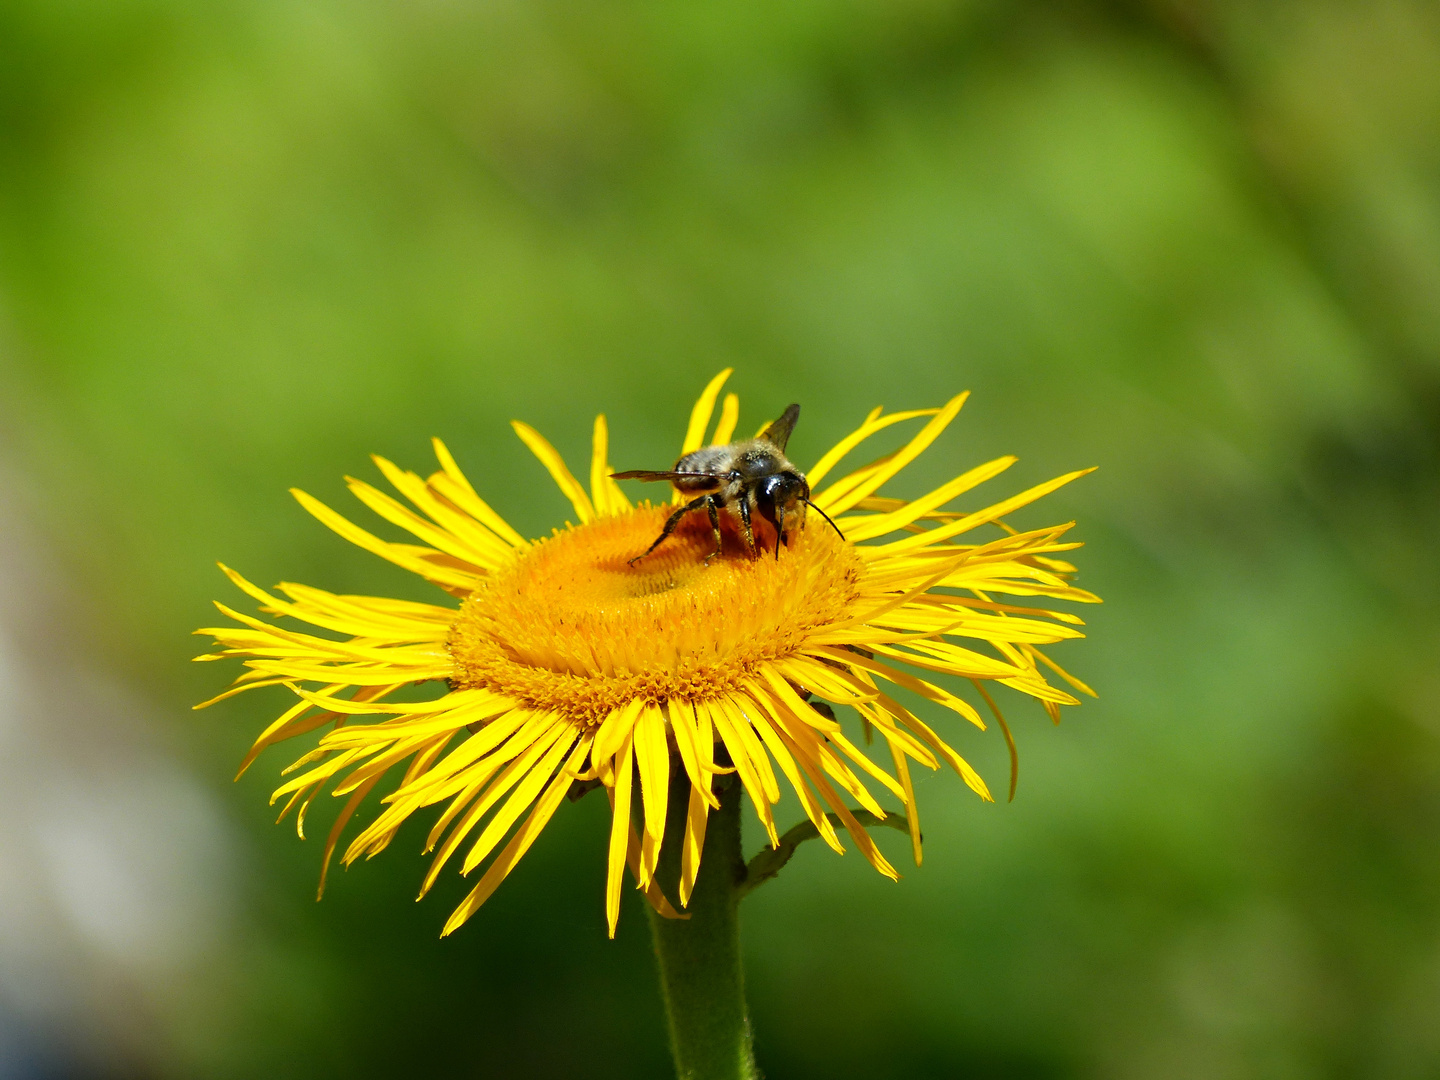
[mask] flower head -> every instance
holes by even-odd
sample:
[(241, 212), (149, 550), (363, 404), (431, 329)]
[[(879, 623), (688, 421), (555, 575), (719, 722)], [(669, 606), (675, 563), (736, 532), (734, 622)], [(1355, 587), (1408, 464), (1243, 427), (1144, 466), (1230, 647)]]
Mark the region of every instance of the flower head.
[[(716, 559), (709, 522), (689, 519), (647, 559), (631, 564), (656, 536), (674, 506), (633, 505), (611, 476), (604, 416), (596, 418), (588, 494), (547, 441), (524, 424), (514, 426), (572, 503), (578, 523), (527, 541), (482, 500), (439, 439), (434, 444), (440, 469), (426, 478), (374, 459), (406, 504), (360, 480), (347, 481), (362, 503), (420, 543), (385, 541), (295, 490), (303, 507), (344, 538), (432, 582), (459, 601), (437, 604), (338, 594), (287, 582), (270, 593), (224, 569), (268, 619), (216, 606), (239, 625), (205, 629), (223, 648), (199, 660), (243, 656), (248, 669), (220, 699), (259, 686), (283, 685), (298, 699), (256, 739), (241, 772), (269, 745), (331, 726), (274, 793), (303, 836), (306, 811), (322, 790), (346, 798), (325, 844), (321, 881), (346, 827), (367, 795), (391, 776), (377, 812), (344, 848), (344, 863), (379, 853), (412, 814), (438, 807), (424, 850), (435, 852), (420, 890), (423, 897), (447, 863), (484, 873), (444, 927), (453, 932), (492, 894), (576, 785), (603, 785), (612, 805), (606, 912), (613, 937), (626, 866), (659, 913), (674, 917), (693, 889), (717, 775), (736, 772), (772, 844), (779, 841), (772, 809), (788, 786), (829, 847), (845, 850), (834, 820), (881, 874), (898, 877), (851, 808), (885, 816), (872, 785), (904, 805), (917, 864), (922, 850), (910, 768), (950, 766), (983, 800), (992, 798), (983, 780), (944, 738), (898, 700), (910, 694), (936, 703), (983, 731), (981, 711), (934, 676), (970, 681), (1003, 733), (1015, 767), (1014, 741), (986, 683), (999, 682), (1039, 701), (1052, 718), (1077, 699), (1049, 681), (1046, 672), (1089, 694), (1040, 649), (1081, 635), (1075, 615), (1032, 606), (1033, 598), (1093, 602), (1097, 598), (1070, 583), (1068, 524), (1017, 533), (1003, 518), (1084, 473), (1073, 472), (978, 510), (947, 508), (1016, 460), (1006, 457), (978, 466), (914, 501), (882, 497), (877, 491), (928, 447), (961, 409), (963, 394), (941, 408), (884, 414), (878, 408), (807, 472), (815, 504), (839, 526), (800, 528), (774, 558), (758, 558), (734, 535)], [(666, 898), (655, 878), (674, 770), (690, 781), (678, 896)], [(924, 424), (902, 448), (831, 481), (840, 461), (876, 433), (911, 420)], [(889, 751), (891, 770), (876, 763), (841, 730), (832, 706), (852, 706), (869, 741), (877, 733)], [(702, 447), (727, 370), (710, 383), (691, 414), (682, 454)], [(731, 393), (707, 446), (731, 441), (739, 413)], [(405, 700), (407, 687), (433, 680), (447, 691), (422, 701)]]

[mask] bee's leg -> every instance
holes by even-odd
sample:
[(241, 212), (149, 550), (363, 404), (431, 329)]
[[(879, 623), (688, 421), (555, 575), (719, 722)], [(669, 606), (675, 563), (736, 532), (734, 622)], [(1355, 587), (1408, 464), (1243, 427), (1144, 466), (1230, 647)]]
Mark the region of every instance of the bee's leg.
[(756, 556), (756, 543), (752, 527), (748, 498), (742, 495), (739, 501), (740, 514), (742, 521), (744, 534), (751, 556)]
[(705, 503), (715, 540), (715, 550), (704, 560), (707, 565), (712, 558), (721, 554), (723, 549), (723, 537), (720, 525), (716, 501), (713, 495), (706, 495), (700, 501)]
[(788, 548), (788, 533), (783, 527), (778, 530), (775, 553), (775, 557), (778, 562), (780, 550), (782, 543)]
[[(705, 495), (686, 504), (672, 513), (665, 523), (660, 534), (647, 550), (640, 555), (628, 560), (628, 565), (632, 566), (655, 550), (672, 532), (686, 513), (697, 510), (711, 499), (711, 495)], [(713, 521), (715, 517), (713, 506), (710, 512)]]

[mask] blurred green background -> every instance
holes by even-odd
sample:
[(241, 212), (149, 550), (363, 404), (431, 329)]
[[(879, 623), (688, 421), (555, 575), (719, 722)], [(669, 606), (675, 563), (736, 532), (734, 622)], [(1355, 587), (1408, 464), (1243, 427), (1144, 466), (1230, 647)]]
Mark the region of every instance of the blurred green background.
[[(960, 421), (895, 490), (912, 494), (1000, 452), (1022, 455), (996, 495), (1082, 465), (1101, 471), (1027, 512), (1024, 525), (1077, 518), (1091, 636), (1055, 654), (1102, 693), (1053, 730), (1038, 707), (1014, 709), (1022, 771), (1015, 802), (981, 806), (952, 775), (921, 780), (927, 862), (896, 885), (813, 844), (742, 913), (758, 1056), (772, 1078), (1440, 1078), (1440, 8), (1424, 0), (836, 0), (261, 2), (6, 0), (0, 4), (0, 1041), (0, 1077), (657, 1077), (670, 1070), (644, 917), (632, 895), (613, 944), (603, 927), (604, 808), (596, 796), (566, 808), (494, 900), (454, 939), (436, 937), (463, 881), (416, 906), (419, 833), (342, 875), (313, 903), (320, 839), (300, 843), (264, 804), (287, 755), (273, 752), (235, 786), (234, 763), (283, 698), (259, 693), (191, 714), (236, 669), (186, 665), (214, 597), (237, 600), (212, 563), (221, 558), (255, 580), (424, 597), (424, 587), (328, 534), (285, 495), (295, 484), (350, 512), (341, 474), (371, 475), (370, 451), (422, 471), (440, 434), (494, 505), (525, 533), (548, 531), (569, 509), (506, 424), (523, 417), (581, 465), (594, 412), (608, 413), (618, 468), (669, 460), (704, 381), (733, 364), (745, 431), (796, 399), (806, 408), (791, 449), (807, 464), (874, 406), (924, 407), (973, 389)], [(960, 749), (1002, 790), (1004, 743), (948, 725)]]

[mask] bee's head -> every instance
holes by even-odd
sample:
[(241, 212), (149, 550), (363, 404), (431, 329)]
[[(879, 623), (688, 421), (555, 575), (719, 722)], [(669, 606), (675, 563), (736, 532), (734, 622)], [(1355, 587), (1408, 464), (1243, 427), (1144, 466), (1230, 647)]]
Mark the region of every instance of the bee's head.
[(810, 497), (810, 488), (805, 478), (792, 470), (787, 469), (766, 477), (757, 484), (755, 491), (756, 507), (762, 517), (774, 527), (778, 537), (784, 538), (786, 531), (785, 521), (796, 511), (804, 512), (802, 503)]

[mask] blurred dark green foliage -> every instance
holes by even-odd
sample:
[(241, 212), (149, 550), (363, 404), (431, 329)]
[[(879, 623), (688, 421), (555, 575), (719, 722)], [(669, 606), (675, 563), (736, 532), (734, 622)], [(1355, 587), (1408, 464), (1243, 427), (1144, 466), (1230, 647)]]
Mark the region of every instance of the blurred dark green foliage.
[[(743, 912), (759, 1058), (773, 1077), (1436, 1077), (1440, 1069), (1440, 214), (1440, 11), (1422, 0), (1225, 0), (578, 3), (561, 0), (383, 3), (4, 0), (0, 18), (0, 444), (88, 614), (82, 633), (107, 665), (159, 705), (175, 748), (220, 795), (244, 840), (242, 925), (201, 981), (147, 1001), (152, 1032), (117, 1076), (665, 1076), (668, 1066), (643, 919), (632, 903), (612, 944), (602, 924), (604, 809), (595, 797), (565, 810), (507, 885), (454, 940), (435, 939), (462, 881), (412, 905), (421, 870), (414, 830), (311, 903), (319, 849), (268, 823), (276, 753), (231, 789), (229, 772), (281, 696), (186, 711), (234, 671), (184, 665), (213, 595), (236, 600), (212, 564), (219, 557), (255, 579), (420, 596), (423, 588), (326, 533), (283, 494), (294, 483), (350, 512), (339, 476), (369, 473), (369, 451), (425, 470), (429, 435), (442, 434), (490, 501), (525, 533), (558, 525), (567, 507), (505, 423), (523, 417), (580, 464), (595, 411), (608, 413), (619, 468), (671, 457), (690, 402), (710, 374), (734, 364), (745, 430), (796, 398), (806, 409), (792, 448), (808, 462), (875, 405), (919, 407), (974, 389), (954, 432), (903, 481), (912, 493), (999, 452), (1023, 456), (1005, 489), (1093, 463), (1102, 471), (1027, 513), (1027, 523), (1079, 518), (1081, 583), (1105, 596), (1088, 639), (1056, 654), (1102, 693), (1055, 729), (1014, 702), (1023, 769), (1015, 803), (983, 807), (952, 777), (923, 778), (927, 864), (895, 886), (812, 845)], [(994, 732), (957, 743), (1001, 789), (1005, 749)]]

